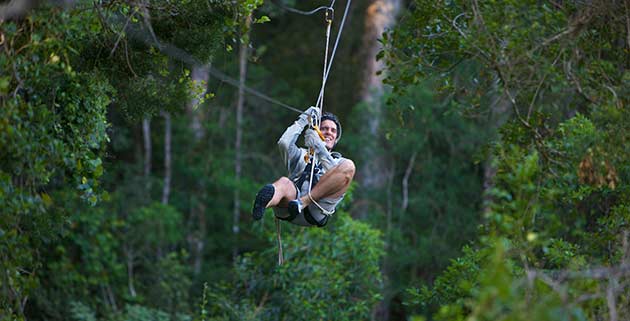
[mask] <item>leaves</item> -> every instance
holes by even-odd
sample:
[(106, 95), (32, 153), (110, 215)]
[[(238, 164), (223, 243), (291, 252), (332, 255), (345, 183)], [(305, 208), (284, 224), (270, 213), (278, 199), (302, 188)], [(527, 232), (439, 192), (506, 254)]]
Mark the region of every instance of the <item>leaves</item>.
[[(565, 280), (546, 274), (546, 269), (572, 270), (591, 265), (613, 265), (622, 263), (611, 259), (628, 240), (620, 238), (620, 224), (625, 224), (626, 186), (630, 173), (622, 160), (629, 158), (625, 134), (627, 112), (622, 108), (630, 98), (624, 88), (627, 76), (627, 57), (622, 54), (626, 44), (616, 36), (627, 32), (622, 13), (628, 10), (619, 2), (593, 7), (578, 3), (563, 3), (448, 1), (415, 1), (403, 24), (389, 33), (383, 58), (391, 71), (386, 82), (394, 86), (394, 94), (402, 94), (411, 82), (430, 80), (439, 82), (438, 91), (447, 100), (456, 102), (460, 113), (475, 116), (488, 114), (492, 126), (497, 113), (503, 113), (498, 136), (490, 148), (490, 158), (497, 169), (487, 196), (488, 205), (478, 241), (473, 244), (474, 256), (486, 263), (458, 265), (456, 260), (434, 283), (433, 287), (411, 293), (410, 303), (419, 304), (422, 298), (447, 298), (433, 308), (437, 319), (514, 320), (563, 320), (568, 316), (578, 319), (606, 319), (609, 313), (625, 313), (614, 304), (627, 295), (627, 291), (617, 292), (606, 300), (578, 300), (580, 296), (587, 297), (608, 286), (608, 281), (588, 278)], [(448, 275), (467, 272), (472, 266), (480, 266), (479, 270), (467, 277), (467, 286), (454, 286)], [(487, 255), (488, 251), (497, 255), (495, 259)], [(605, 226), (616, 226), (610, 232)]]
[(345, 212), (337, 212), (329, 228), (311, 228), (299, 233), (283, 234), (285, 262), (282, 266), (276, 266), (276, 261), (271, 259), (276, 249), (272, 247), (265, 252), (248, 254), (242, 257), (236, 268), (237, 273), (236, 286), (224, 285), (215, 287), (211, 294), (214, 299), (211, 303), (213, 314), (232, 320), (247, 320), (304, 319), (308, 320), (327, 319), (356, 320), (369, 318), (373, 306), (382, 298), (379, 291), (382, 280), (378, 265), (384, 251), (380, 233), (367, 225), (353, 220)]

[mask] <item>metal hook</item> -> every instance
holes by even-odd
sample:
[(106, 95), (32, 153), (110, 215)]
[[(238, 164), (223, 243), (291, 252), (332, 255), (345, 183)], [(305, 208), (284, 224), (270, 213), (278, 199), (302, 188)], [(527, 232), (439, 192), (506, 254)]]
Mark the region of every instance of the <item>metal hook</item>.
[(325, 21), (329, 24), (331, 24), (334, 18), (334, 9), (331, 7), (327, 7), (325, 13)]

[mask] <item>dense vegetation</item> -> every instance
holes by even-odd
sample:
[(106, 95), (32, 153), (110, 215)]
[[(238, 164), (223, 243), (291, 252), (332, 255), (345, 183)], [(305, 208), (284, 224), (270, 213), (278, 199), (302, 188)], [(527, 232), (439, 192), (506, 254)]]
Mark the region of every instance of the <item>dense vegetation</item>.
[[(324, 39), (323, 11), (307, 17), (287, 11), (284, 5), (309, 10), (329, 2), (226, 0), (198, 1), (181, 0), (164, 2), (98, 1), (69, 1), (64, 4), (24, 1), (24, 7), (0, 5), (0, 201), (0, 320), (624, 320), (630, 318), (628, 286), (630, 173), (628, 148), (630, 115), (625, 109), (630, 100), (630, 6), (621, 1), (407, 1), (393, 28), (383, 34), (378, 57), (367, 56), (365, 29), (377, 6), (396, 1), (353, 2), (327, 89), (325, 109), (340, 115), (345, 131), (338, 149), (359, 166), (381, 159), (380, 184), (368, 186), (360, 173), (337, 213), (325, 228), (304, 228), (281, 223), (284, 265), (277, 265), (276, 227), (269, 211), (262, 222), (252, 222), (249, 213), (252, 198), (260, 186), (286, 173), (274, 142), (298, 114), (260, 98), (237, 91), (239, 82), (301, 110), (313, 104), (320, 86)], [(378, 58), (383, 64), (385, 91), (378, 103), (365, 101), (359, 93), (371, 75), (361, 73), (367, 62)], [(367, 115), (380, 115), (375, 138), (364, 135)], [(342, 17), (342, 2), (336, 5), (335, 27)], [(220, 81), (220, 72), (237, 80)]]
[[(389, 37), (386, 59), (394, 71), (388, 81), (395, 87), (395, 92), (407, 92), (410, 84), (430, 79), (438, 96), (458, 106), (460, 112), (475, 116), (501, 113), (509, 115), (499, 127), (498, 136), (490, 142), (485, 156), (496, 173), (488, 186), (478, 238), (431, 285), (409, 289), (409, 303), (419, 311), (436, 310), (435, 318), (442, 320), (620, 320), (630, 317), (627, 304), (628, 209), (628, 151), (627, 147), (629, 56), (630, 40), (627, 27), (628, 5), (616, 1), (572, 2), (503, 1), (499, 2), (456, 1), (452, 2), (415, 1), (407, 18)], [(407, 68), (396, 68), (404, 61)]]

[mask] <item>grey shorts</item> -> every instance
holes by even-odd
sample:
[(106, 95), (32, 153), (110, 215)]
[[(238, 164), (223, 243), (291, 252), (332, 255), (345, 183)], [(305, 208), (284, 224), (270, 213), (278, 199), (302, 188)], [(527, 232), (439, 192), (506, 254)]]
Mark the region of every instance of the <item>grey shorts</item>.
[[(289, 222), (297, 225), (306, 226), (314, 226), (312, 225), (323, 227), (327, 222), (328, 218), (316, 204), (310, 204), (304, 211)], [(335, 198), (323, 198), (316, 202), (328, 212), (333, 212), (338, 204), (340, 203), (344, 196), (342, 196)], [(290, 216), (288, 208), (274, 207), (274, 215), (280, 219), (287, 220)], [(308, 193), (308, 185), (305, 181), (301, 192), (296, 185), (297, 199)]]

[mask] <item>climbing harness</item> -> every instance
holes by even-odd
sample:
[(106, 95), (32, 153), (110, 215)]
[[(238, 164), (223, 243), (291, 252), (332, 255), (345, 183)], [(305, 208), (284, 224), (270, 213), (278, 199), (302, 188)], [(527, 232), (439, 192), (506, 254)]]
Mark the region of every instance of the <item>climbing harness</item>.
[[(328, 216), (333, 215), (335, 211), (334, 207), (332, 211), (328, 211), (321, 206), (312, 196), (311, 192), (312, 188), (318, 182), (312, 183), (315, 176), (315, 168), (317, 168), (319, 164), (317, 159), (313, 148), (311, 147), (308, 152), (306, 156), (310, 155), (309, 160), (308, 158), (309, 165), (315, 164), (315, 166), (310, 166), (310, 169), (308, 193), (309, 198), (313, 204), (314, 204), (321, 210), (324, 215)], [(319, 129), (319, 124), (320, 120), (317, 118), (317, 125), (311, 122), (311, 127), (317, 132), (320, 138), (323, 142), (325, 139), (323, 135)], [(302, 187), (298, 184), (298, 188)]]

